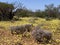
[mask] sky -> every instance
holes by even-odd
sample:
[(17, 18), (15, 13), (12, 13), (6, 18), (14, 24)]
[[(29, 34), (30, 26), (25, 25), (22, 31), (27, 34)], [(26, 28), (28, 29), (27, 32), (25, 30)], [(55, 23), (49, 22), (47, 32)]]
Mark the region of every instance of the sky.
[(44, 10), (45, 9), (45, 5), (54, 4), (54, 6), (56, 6), (60, 5), (60, 0), (0, 0), (0, 2), (4, 2), (13, 3), (18, 3), (19, 2), (23, 4), (23, 7), (24, 5), (27, 9), (35, 11), (36, 10), (41, 9), (39, 10)]

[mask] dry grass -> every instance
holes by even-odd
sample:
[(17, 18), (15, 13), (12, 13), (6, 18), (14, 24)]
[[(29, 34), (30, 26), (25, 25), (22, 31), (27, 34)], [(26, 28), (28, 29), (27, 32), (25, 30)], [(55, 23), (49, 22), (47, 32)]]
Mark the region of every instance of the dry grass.
[[(25, 45), (60, 45), (60, 20), (56, 19), (49, 21), (45, 21), (47, 20), (39, 18), (36, 20), (33, 21), (35, 22), (28, 21), (33, 19), (32, 18), (32, 17), (29, 18), (25, 17), (24, 19), (23, 17), (21, 21), (16, 21), (13, 23), (9, 21), (1, 21), (0, 23), (0, 27), (4, 27), (2, 28), (0, 28), (0, 45), (15, 45), (17, 42), (22, 44)], [(21, 25), (26, 24), (30, 24), (31, 23), (35, 26), (39, 24), (41, 29), (44, 29), (52, 32), (53, 35), (53, 39), (57, 42), (53, 42), (50, 44), (51, 43), (47, 44), (38, 44), (30, 37), (29, 36), (31, 35), (28, 35), (29, 33), (26, 34), (26, 37), (24, 37), (20, 34), (21, 35), (11, 35), (9, 28), (11, 26)]]

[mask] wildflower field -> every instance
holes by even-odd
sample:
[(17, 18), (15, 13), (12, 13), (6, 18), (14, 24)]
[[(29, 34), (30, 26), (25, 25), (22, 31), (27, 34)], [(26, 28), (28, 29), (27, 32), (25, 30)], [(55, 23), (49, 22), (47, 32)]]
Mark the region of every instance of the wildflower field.
[[(20, 20), (18, 21), (12, 21), (14, 22), (10, 21), (0, 21), (0, 45), (56, 45), (60, 45), (60, 20), (56, 19), (49, 20), (47, 21), (46, 19), (35, 17), (23, 17), (25, 18), (20, 18)], [(22, 35), (11, 35), (11, 33), (9, 29), (10, 26), (17, 26), (24, 25), (25, 24), (33, 24), (34, 26), (39, 25), (40, 25), (40, 28), (46, 30), (50, 31), (50, 33), (51, 31), (53, 35), (52, 37), (55, 41), (56, 42), (51, 41), (53, 42), (46, 44), (38, 44), (35, 42), (33, 40), (30, 36), (30, 33), (26, 33), (26, 37), (22, 37)], [(20, 44), (20, 43), (21, 43), (22, 44)]]

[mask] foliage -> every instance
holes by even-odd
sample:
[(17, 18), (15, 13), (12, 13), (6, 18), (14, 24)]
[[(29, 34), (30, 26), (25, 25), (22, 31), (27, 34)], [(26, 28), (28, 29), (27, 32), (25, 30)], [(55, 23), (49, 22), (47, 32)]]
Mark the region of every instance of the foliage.
[(21, 17), (35, 17), (46, 18), (48, 20), (55, 18), (56, 18), (60, 19), (60, 5), (56, 7), (55, 8), (54, 4), (49, 4), (51, 5), (45, 5), (45, 10), (42, 11), (39, 9), (35, 11), (31, 11), (26, 8), (23, 8), (17, 9), (16, 16)]
[(4, 3), (0, 2), (0, 20), (9, 20), (13, 18), (13, 14), (12, 9), (13, 11), (14, 7), (12, 4)]
[[(21, 3), (20, 4), (17, 4), (17, 6), (13, 5), (14, 4), (2, 3), (2, 2), (0, 2), (0, 20), (11, 20), (14, 19), (14, 16), (16, 16), (17, 18), (15, 18), (15, 19), (19, 19), (20, 17), (40, 17), (40, 18), (45, 18), (46, 20), (51, 20), (51, 19), (57, 18), (60, 19), (60, 5), (56, 7), (54, 6), (54, 4), (50, 4), (50, 5), (45, 5), (45, 10), (42, 11), (39, 9), (35, 11), (32, 11), (32, 10), (27, 9), (26, 7), (24, 7), (23, 5), (21, 5)], [(18, 6), (19, 5), (19, 6)]]

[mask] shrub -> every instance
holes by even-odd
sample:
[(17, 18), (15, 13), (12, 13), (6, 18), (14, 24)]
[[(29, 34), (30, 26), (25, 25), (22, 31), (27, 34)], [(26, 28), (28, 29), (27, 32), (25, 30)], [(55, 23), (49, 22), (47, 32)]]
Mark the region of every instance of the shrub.
[(37, 30), (33, 30), (32, 32), (32, 36), (34, 39), (36, 41), (40, 43), (40, 42), (44, 42), (48, 43), (52, 37), (52, 33), (48, 31), (44, 30), (39, 30), (41, 29)]

